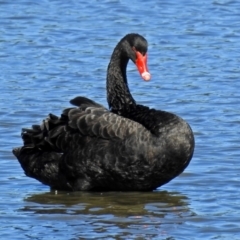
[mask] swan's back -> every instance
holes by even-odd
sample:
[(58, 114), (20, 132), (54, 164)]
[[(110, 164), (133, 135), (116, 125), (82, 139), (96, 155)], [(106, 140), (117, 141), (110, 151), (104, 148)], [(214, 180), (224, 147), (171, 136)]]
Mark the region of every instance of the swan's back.
[[(151, 133), (144, 127), (138, 123), (110, 112), (100, 105), (86, 98), (78, 97), (71, 101), (78, 108), (71, 108), (65, 109), (60, 117), (50, 114), (43, 122), (41, 126), (35, 125), (30, 129), (23, 129), (22, 134), (24, 145), (22, 148), (17, 148), (13, 151), (24, 169), (27, 176), (35, 178), (45, 184), (49, 185), (53, 188), (77, 190), (132, 190), (151, 189), (149, 181), (146, 181), (146, 187), (143, 180), (147, 177), (147, 168), (151, 167), (148, 160), (149, 149), (151, 138)], [(149, 170), (149, 179), (151, 174)]]

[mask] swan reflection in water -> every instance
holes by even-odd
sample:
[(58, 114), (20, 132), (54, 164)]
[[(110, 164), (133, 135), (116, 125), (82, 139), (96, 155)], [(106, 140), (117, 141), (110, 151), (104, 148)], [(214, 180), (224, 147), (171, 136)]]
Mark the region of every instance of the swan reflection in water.
[[(20, 210), (27, 211), (32, 211), (36, 213), (55, 214), (57, 213), (62, 214), (89, 214), (89, 213), (97, 215), (108, 214), (113, 214), (117, 216), (122, 216), (126, 217), (130, 216), (151, 214), (153, 216), (164, 217), (165, 214), (181, 214), (189, 211), (188, 206), (188, 198), (175, 192), (160, 191), (148, 192), (71, 192), (71, 193), (51, 191), (46, 193), (32, 195), (26, 198), (25, 199), (25, 207)], [(27, 204), (29, 201), (31, 204)], [(38, 203), (35, 206), (34, 203)]]
[(69, 193), (63, 192), (58, 192), (57, 194), (53, 191), (45, 193), (32, 195), (24, 199), (24, 206), (19, 210), (25, 212), (32, 213), (32, 221), (39, 225), (49, 226), (49, 231), (55, 232), (60, 234), (60, 236), (65, 236), (68, 232), (74, 234), (75, 239), (89, 239), (94, 237), (106, 239), (131, 239), (133, 236), (137, 236), (141, 239), (176, 239), (167, 237), (172, 237), (173, 228), (181, 227), (191, 216), (195, 215), (189, 207), (189, 201), (187, 197), (176, 192), (161, 191), (147, 192), (73, 192)]

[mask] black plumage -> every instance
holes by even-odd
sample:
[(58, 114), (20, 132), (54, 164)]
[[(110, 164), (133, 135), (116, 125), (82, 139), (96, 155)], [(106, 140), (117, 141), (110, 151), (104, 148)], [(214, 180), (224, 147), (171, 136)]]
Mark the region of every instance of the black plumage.
[[(70, 101), (75, 107), (64, 109), (60, 117), (51, 114), (43, 121), (42, 125), (33, 125), (31, 129), (22, 129), (23, 146), (12, 150), (20, 163), (27, 176), (34, 178), (54, 189), (78, 191), (82, 190), (103, 191), (111, 190), (134, 191), (143, 191), (152, 190), (168, 182), (183, 172), (191, 160), (194, 149), (194, 137), (190, 126), (183, 120), (174, 114), (153, 109), (137, 104), (130, 93), (127, 83), (126, 69), (129, 58), (137, 65), (138, 52), (144, 59), (147, 53), (147, 42), (140, 34), (128, 34), (119, 42), (114, 50), (108, 67), (107, 80), (107, 98), (110, 110), (95, 102), (84, 97), (77, 97)], [(140, 66), (139, 70), (145, 80), (149, 80), (149, 75)]]

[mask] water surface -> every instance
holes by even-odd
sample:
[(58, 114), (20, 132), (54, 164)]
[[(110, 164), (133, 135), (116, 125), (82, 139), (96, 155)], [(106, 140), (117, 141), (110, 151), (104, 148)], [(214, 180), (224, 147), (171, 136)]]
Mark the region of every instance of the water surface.
[[(82, 2), (80, 1), (1, 1), (0, 30), (0, 80), (1, 84), (0, 105), (0, 155), (1, 161), (0, 180), (1, 186), (0, 207), (0, 239), (172, 239), (240, 239), (240, 197), (240, 167), (239, 163), (240, 155), (240, 112), (239, 108), (240, 90), (240, 29), (240, 2), (223, 0), (204, 1), (161, 1), (151, 0), (143, 3), (133, 0), (130, 5), (127, 0)], [(171, 182), (151, 193), (123, 193), (119, 192), (99, 193), (72, 193), (60, 192), (56, 194), (33, 179), (27, 178), (11, 152), (12, 148), (22, 144), (20, 133), (21, 128), (40, 123), (49, 113), (60, 114), (63, 108), (71, 106), (68, 101), (76, 96), (85, 96), (107, 106), (105, 85), (106, 69), (112, 50), (121, 37), (130, 32), (137, 32), (146, 37), (149, 43), (149, 52), (148, 65), (153, 79), (149, 82), (142, 82), (133, 64), (128, 65), (129, 86), (137, 102), (156, 108), (176, 113), (189, 122), (194, 132), (196, 140), (196, 147), (193, 159), (185, 172)]]

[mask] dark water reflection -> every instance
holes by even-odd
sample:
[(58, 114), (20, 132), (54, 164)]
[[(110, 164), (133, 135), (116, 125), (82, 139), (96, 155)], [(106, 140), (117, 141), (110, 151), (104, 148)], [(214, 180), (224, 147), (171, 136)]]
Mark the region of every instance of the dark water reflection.
[(33, 213), (39, 218), (47, 220), (54, 219), (59, 221), (63, 220), (67, 222), (68, 228), (75, 228), (76, 224), (82, 227), (82, 223), (86, 228), (83, 234), (75, 232), (76, 237), (84, 237), (88, 231), (101, 232), (103, 239), (111, 236), (118, 237), (130, 237), (134, 233), (136, 237), (152, 238), (158, 236), (167, 237), (170, 233), (168, 232), (170, 224), (177, 225), (181, 225), (186, 217), (194, 216), (188, 206), (188, 198), (176, 192), (158, 191), (155, 192), (131, 192), (127, 193), (117, 192), (90, 193), (86, 192), (69, 193), (61, 192), (56, 193), (52, 192), (32, 195), (26, 198), (24, 206), (18, 211), (22, 212)]
[(187, 198), (175, 192), (159, 191), (154, 192), (105, 192), (101, 193), (79, 192), (73, 193), (57, 192), (52, 192), (40, 194), (36, 194), (28, 197), (25, 200), (26, 202), (37, 203), (41, 205), (40, 210), (38, 206), (27, 205), (21, 210), (31, 210), (37, 213), (44, 213), (45, 209), (47, 213), (59, 213), (55, 210), (56, 205), (58, 210), (61, 205), (60, 213), (68, 212), (72, 208), (73, 213), (77, 214), (81, 213), (85, 214), (89, 213), (100, 214), (113, 214), (117, 216), (122, 216), (126, 217), (132, 215), (139, 215), (150, 214), (158, 216), (163, 215), (167, 212), (172, 213), (180, 211), (186, 211), (187, 202)]

